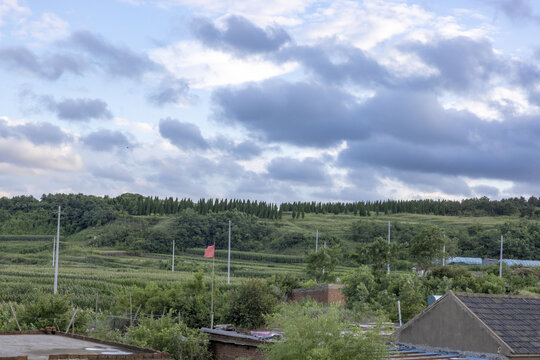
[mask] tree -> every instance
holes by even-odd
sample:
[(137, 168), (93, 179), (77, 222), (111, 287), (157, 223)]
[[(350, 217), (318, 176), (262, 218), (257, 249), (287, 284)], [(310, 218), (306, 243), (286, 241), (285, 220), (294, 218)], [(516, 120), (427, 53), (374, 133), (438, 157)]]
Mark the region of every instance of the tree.
[(389, 244), (386, 240), (379, 236), (374, 241), (360, 246), (357, 253), (352, 256), (360, 265), (370, 264), (375, 272), (382, 272), (386, 270), (386, 266), (395, 259), (398, 251), (397, 244), (396, 242)]
[(255, 328), (264, 324), (264, 315), (271, 313), (277, 302), (277, 295), (269, 284), (265, 280), (257, 279), (249, 279), (242, 282), (242, 284), (229, 293), (229, 299), (228, 320), (238, 327), (249, 328)]
[(337, 306), (323, 306), (314, 302), (309, 301), (304, 303), (298, 303), (282, 304), (276, 313), (267, 319), (269, 327), (279, 329), (283, 334), (283, 339), (272, 344), (265, 345), (262, 349), (267, 360), (340, 360), (344, 359), (357, 360), (374, 360), (383, 359), (386, 355), (384, 340), (376, 330), (364, 332), (361, 328), (352, 324), (349, 312)]
[(411, 240), (410, 247), (410, 257), (415, 260), (420, 267), (425, 270), (429, 268), (433, 264), (434, 260), (442, 256), (442, 250), (444, 242), (444, 236), (443, 232), (439, 227), (433, 226), (434, 227), (425, 228)]
[(340, 253), (341, 249), (337, 247), (324, 247), (316, 251), (310, 252), (306, 257), (306, 274), (311, 278), (315, 279), (315, 281), (320, 282), (335, 281), (335, 277), (333, 276), (333, 272), (337, 264), (341, 257)]

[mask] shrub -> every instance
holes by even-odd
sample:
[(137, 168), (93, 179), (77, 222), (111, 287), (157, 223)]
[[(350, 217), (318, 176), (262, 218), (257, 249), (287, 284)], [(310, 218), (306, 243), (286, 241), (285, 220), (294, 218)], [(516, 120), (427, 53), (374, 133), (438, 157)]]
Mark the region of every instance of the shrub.
[(228, 320), (239, 327), (246, 328), (253, 328), (258, 327), (264, 324), (264, 315), (271, 313), (277, 302), (277, 298), (275, 293), (270, 285), (266, 281), (258, 279), (249, 279), (244, 281), (241, 285), (231, 291), (229, 295), (229, 301)]
[(175, 318), (170, 313), (156, 320), (151, 318), (143, 319), (138, 326), (129, 327), (125, 335), (123, 340), (130, 344), (145, 347), (150, 347), (156, 350), (169, 352), (173, 359), (207, 360), (211, 358), (210, 352), (208, 348), (208, 339), (205, 333), (189, 328), (182, 322), (177, 323)]
[(278, 328), (282, 331), (284, 338), (276, 343), (263, 346), (263, 351), (267, 360), (340, 360), (344, 359), (357, 360), (374, 360), (383, 359), (386, 354), (384, 340), (376, 330), (365, 332), (360, 328), (351, 324), (346, 311), (336, 306), (325, 307), (309, 301), (302, 303), (282, 304), (276, 313), (267, 319), (268, 325), (273, 328)]

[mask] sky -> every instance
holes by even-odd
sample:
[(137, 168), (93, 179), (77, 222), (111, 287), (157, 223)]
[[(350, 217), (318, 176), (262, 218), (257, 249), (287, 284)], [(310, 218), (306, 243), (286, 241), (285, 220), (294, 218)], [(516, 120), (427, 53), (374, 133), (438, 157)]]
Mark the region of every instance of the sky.
[(486, 196), (492, 199), (540, 195), (540, 2), (523, 0), (412, 1), (392, 0), (273, 0), (105, 0), (83, 1), (61, 0), (0, 0), (0, 196), (78, 193), (115, 196), (128, 192), (147, 196), (205, 198), (239, 198), (280, 203), (286, 201), (357, 201), (395, 199), (458, 199)]

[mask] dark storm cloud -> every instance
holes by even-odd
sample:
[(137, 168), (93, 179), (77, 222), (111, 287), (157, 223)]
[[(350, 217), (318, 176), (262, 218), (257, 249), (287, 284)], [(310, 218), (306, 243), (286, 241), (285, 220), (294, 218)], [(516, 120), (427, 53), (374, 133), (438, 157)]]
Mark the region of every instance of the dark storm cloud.
[(112, 114), (108, 108), (107, 104), (103, 100), (97, 99), (82, 98), (76, 99), (64, 99), (57, 102), (52, 96), (40, 96), (38, 98), (45, 107), (48, 110), (56, 114), (56, 116), (60, 119), (72, 121), (89, 121), (93, 119), (107, 119), (112, 118)]
[(92, 61), (92, 63), (101, 68), (110, 75), (128, 78), (139, 78), (146, 72), (158, 69), (158, 65), (149, 59), (146, 55), (137, 53), (126, 47), (116, 46), (110, 43), (104, 38), (88, 31), (79, 31), (72, 34), (63, 44), (76, 49), (80, 50), (88, 55)]
[(50, 80), (56, 80), (61, 77), (64, 73), (70, 73), (78, 75), (82, 75), (87, 67), (86, 62), (80, 57), (76, 55), (61, 53), (39, 56), (26, 48), (22, 47), (7, 47), (5, 48), (0, 48), (0, 63), (8, 68), (29, 73), (35, 76)]
[(47, 122), (36, 122), (19, 125), (9, 126), (5, 120), (0, 119), (0, 137), (7, 137), (24, 138), (37, 145), (45, 144), (52, 145), (57, 145), (71, 141), (72, 137), (57, 126)]
[[(473, 89), (482, 86), (487, 86), (489, 81), (493, 76), (509, 71), (508, 64), (501, 60), (494, 52), (491, 42), (486, 39), (476, 40), (465, 37), (453, 37), (455, 38), (442, 39), (429, 43), (410, 43), (401, 46), (401, 49), (407, 51), (414, 53), (420, 57), (425, 63), (438, 69), (440, 74), (429, 79), (436, 80), (436, 85), (447, 90), (454, 90), (461, 91)], [(430, 86), (429, 81), (422, 85), (426, 86)]]
[(263, 29), (255, 25), (248, 20), (240, 16), (231, 16), (226, 19), (226, 30), (221, 30), (216, 27), (211, 20), (204, 18), (197, 18), (193, 20), (191, 25), (193, 33), (201, 42), (210, 47), (215, 48), (229, 50), (241, 55), (257, 53), (264, 53), (276, 51), (285, 44), (292, 40), (289, 35), (283, 28), (276, 26)]
[(169, 140), (172, 144), (181, 149), (192, 149), (196, 150), (201, 149), (207, 149), (209, 146), (206, 140), (202, 136), (200, 130), (196, 125), (170, 118), (160, 119), (159, 126), (159, 131), (161, 136)]
[(103, 151), (107, 152), (116, 149), (128, 149), (134, 145), (129, 141), (126, 135), (119, 131), (113, 131), (105, 129), (102, 129), (97, 131), (93, 132), (82, 138), (82, 142), (87, 146), (93, 150), (98, 151)]
[(233, 87), (222, 88), (214, 92), (212, 98), (217, 107), (214, 115), (218, 121), (229, 123), (239, 123), (251, 131), (261, 135), (269, 141), (278, 141), (301, 145), (328, 146), (338, 143), (345, 138), (363, 138), (368, 135), (362, 119), (357, 116), (358, 106), (351, 95), (338, 88), (314, 83), (289, 83), (279, 80), (269, 80), (258, 84), (250, 84), (246, 86), (237, 88)]
[(151, 103), (157, 106), (161, 106), (169, 104), (174, 104), (183, 103), (189, 100), (189, 85), (185, 80), (181, 79), (173, 79), (164, 79), (157, 88), (152, 91), (147, 97), (150, 102)]
[(273, 158), (267, 168), (268, 172), (268, 176), (274, 179), (285, 181), (299, 182), (305, 185), (320, 185), (328, 182), (329, 178), (326, 172), (324, 163), (317, 159), (313, 158), (308, 158), (301, 160), (284, 157)]

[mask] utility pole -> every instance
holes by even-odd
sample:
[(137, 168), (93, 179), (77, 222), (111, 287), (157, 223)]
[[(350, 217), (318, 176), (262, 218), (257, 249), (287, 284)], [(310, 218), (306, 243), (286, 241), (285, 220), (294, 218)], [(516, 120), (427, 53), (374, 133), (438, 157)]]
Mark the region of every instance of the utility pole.
[[(388, 237), (387, 241), (388, 239), (389, 251), (390, 249), (390, 235), (391, 227), (391, 223), (392, 222), (388, 221)], [(387, 267), (387, 274), (390, 274), (390, 265), (388, 262)]]
[(502, 274), (503, 256), (503, 235), (501, 235), (500, 242), (501, 242), (500, 249), (500, 262), (499, 277), (502, 278)]
[[(324, 241), (323, 246), (323, 251), (325, 254), (326, 246), (326, 241)], [(324, 277), (325, 271), (325, 266), (323, 266), (322, 273)]]
[[(211, 321), (210, 328), (213, 329), (214, 319), (214, 279), (215, 259), (215, 254), (212, 258), (212, 275), (211, 294)], [(215, 248), (215, 241), (214, 243), (214, 250)]]
[(443, 251), (442, 264), (443, 268), (445, 265), (445, 244), (443, 244)]
[(61, 210), (61, 206), (59, 206), (58, 209), (57, 231), (57, 235), (56, 237), (57, 241), (56, 250), (55, 265), (54, 282), (54, 286), (53, 293), (55, 296), (57, 292), (58, 276), (58, 259), (59, 255), (60, 235), (60, 222)]
[(318, 228), (316, 231), (316, 249), (315, 249), (317, 253), (318, 249)]
[(230, 262), (231, 244), (231, 222), (229, 219), (228, 237), (228, 254), (227, 279), (227, 284), (230, 284)]
[(175, 258), (175, 239), (173, 239), (172, 250), (172, 272), (174, 272)]
[(52, 266), (54, 269), (55, 265), (55, 260), (56, 244), (56, 237), (53, 237), (53, 253), (52, 251), (53, 255)]

